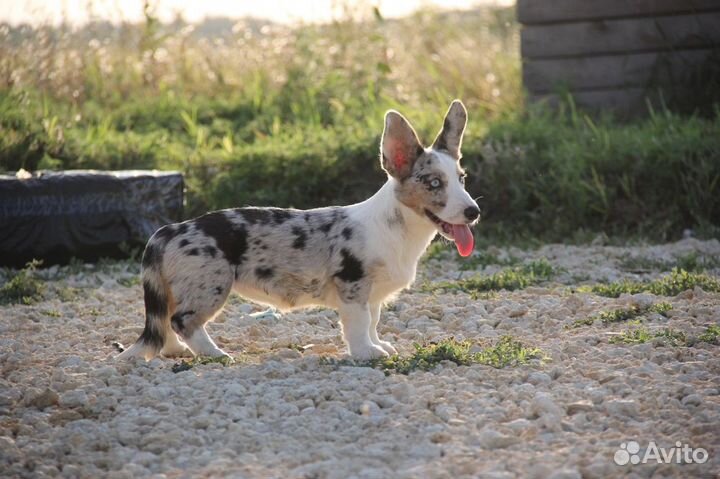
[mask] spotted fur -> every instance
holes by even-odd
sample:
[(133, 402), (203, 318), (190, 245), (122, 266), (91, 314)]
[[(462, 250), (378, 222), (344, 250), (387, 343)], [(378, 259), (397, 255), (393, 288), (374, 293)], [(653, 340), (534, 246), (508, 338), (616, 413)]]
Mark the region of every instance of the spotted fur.
[(334, 308), (339, 311), (343, 337), (353, 358), (366, 359), (396, 353), (392, 345), (379, 339), (376, 331), (381, 305), (414, 280), (418, 260), (438, 230), (426, 213), (426, 209), (445, 221), (469, 223), (463, 212), (477, 206), (462, 187), (459, 147), (465, 125), (465, 108), (456, 100), (448, 112), (443, 128), (431, 148), (423, 148), (408, 121), (394, 110), (386, 114), (381, 150), (381, 164), (388, 174), (388, 180), (376, 194), (364, 202), (344, 207), (329, 207), (303, 211), (291, 209), (246, 207), (216, 211), (185, 222), (162, 227), (149, 239), (142, 261), (146, 311), (145, 329), (136, 343), (118, 357), (153, 357), (158, 354), (176, 355), (188, 348), (193, 354), (215, 356), (226, 355), (207, 334), (205, 327), (220, 311), (232, 290), (249, 300), (286, 310), (316, 305)]

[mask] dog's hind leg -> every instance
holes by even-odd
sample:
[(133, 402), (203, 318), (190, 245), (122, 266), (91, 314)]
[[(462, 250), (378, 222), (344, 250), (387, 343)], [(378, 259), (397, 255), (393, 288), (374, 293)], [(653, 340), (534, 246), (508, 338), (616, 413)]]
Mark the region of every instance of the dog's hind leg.
[(177, 306), (169, 321), (172, 329), (177, 335), (177, 340), (179, 344), (185, 343), (195, 356), (209, 356), (214, 357), (230, 356), (217, 346), (207, 333), (205, 327), (221, 310), (230, 292), (232, 284), (232, 275), (228, 269), (228, 274), (224, 274), (224, 269), (223, 274), (185, 276), (181, 278), (176, 277), (172, 287)]
[(380, 339), (377, 332), (377, 327), (380, 319), (381, 309), (381, 303), (370, 304), (371, 320), (369, 331), (370, 339), (372, 343), (384, 349), (389, 355), (393, 355), (397, 354), (397, 350), (388, 342)]
[(344, 302), (338, 309), (342, 330), (343, 339), (348, 347), (349, 353), (352, 358), (358, 360), (366, 360), (388, 356), (388, 353), (380, 346), (373, 343), (370, 336), (370, 330), (372, 322), (372, 317), (368, 303), (361, 304), (357, 303), (348, 304)]
[(165, 338), (165, 342), (160, 354), (165, 357), (174, 357), (185, 356), (189, 351), (188, 346), (183, 342), (179, 339), (178, 335), (171, 331), (167, 333)]

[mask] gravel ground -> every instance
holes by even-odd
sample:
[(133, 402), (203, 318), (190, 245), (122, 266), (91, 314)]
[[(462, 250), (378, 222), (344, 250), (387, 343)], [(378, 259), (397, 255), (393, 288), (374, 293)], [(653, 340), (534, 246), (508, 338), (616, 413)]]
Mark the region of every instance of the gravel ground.
[[(606, 310), (667, 300), (674, 307), (667, 317), (650, 313), (644, 324), (652, 331), (670, 326), (693, 336), (720, 322), (720, 294), (695, 289), (668, 299), (642, 294), (614, 299), (573, 292), (571, 286), (618, 279), (652, 279), (661, 274), (651, 266), (692, 252), (716, 260), (720, 257), (720, 242), (688, 239), (670, 245), (625, 247), (549, 245), (533, 251), (491, 248), (491, 255), (523, 261), (545, 258), (562, 271), (552, 282), (513, 292), (504, 291), (474, 299), (464, 293), (427, 294), (414, 287), (383, 312), (380, 336), (393, 342), (404, 355), (412, 353), (413, 343), (455, 336), (490, 343), (506, 333), (543, 350), (549, 358), (502, 369), (444, 363), (431, 371), (388, 375), (368, 367), (327, 364), (321, 356), (340, 357), (343, 352), (334, 311), (318, 310), (260, 318), (250, 315), (260, 309), (234, 296), (210, 332), (222, 348), (240, 358), (233, 366), (207, 364), (174, 374), (172, 358), (133, 363), (113, 363), (113, 340), (129, 345), (143, 328), (142, 296), (134, 264), (121, 263), (52, 268), (39, 272), (49, 280), (47, 298), (37, 304), (0, 306), (0, 477), (301, 477), (305, 478), (480, 477), (494, 478), (717, 477), (720, 469), (720, 346), (706, 343), (675, 347), (657, 340), (635, 345), (609, 343), (609, 338), (629, 326), (597, 324), (567, 330), (568, 324)], [(705, 464), (614, 464), (615, 452), (632, 440), (639, 442), (641, 456), (652, 440), (658, 447), (673, 448), (677, 441), (709, 452)], [(423, 263), (417, 284), (476, 274), (461, 270), (448, 245), (448, 256)], [(628, 267), (630, 257), (643, 258), (650, 268)], [(316, 345), (301, 353), (287, 345)], [(499, 265), (487, 265), (482, 273), (497, 271)]]

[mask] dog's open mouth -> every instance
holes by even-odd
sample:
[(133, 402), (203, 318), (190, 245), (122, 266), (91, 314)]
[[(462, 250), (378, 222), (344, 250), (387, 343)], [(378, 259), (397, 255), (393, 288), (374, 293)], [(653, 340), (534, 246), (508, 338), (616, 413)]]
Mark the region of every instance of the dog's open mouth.
[(438, 228), (443, 235), (449, 239), (453, 240), (460, 255), (466, 257), (470, 255), (474, 248), (474, 238), (472, 232), (467, 224), (451, 224), (442, 220), (427, 209), (424, 210), (427, 216)]

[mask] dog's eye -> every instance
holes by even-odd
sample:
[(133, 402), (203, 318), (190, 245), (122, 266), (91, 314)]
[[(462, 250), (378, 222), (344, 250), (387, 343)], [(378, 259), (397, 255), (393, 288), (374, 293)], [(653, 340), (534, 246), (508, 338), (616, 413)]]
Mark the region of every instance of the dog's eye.
[(441, 182), (439, 179), (435, 178), (430, 182), (430, 186), (432, 189), (436, 189), (440, 187), (441, 186)]

